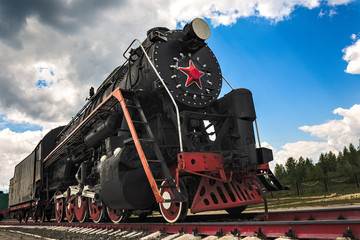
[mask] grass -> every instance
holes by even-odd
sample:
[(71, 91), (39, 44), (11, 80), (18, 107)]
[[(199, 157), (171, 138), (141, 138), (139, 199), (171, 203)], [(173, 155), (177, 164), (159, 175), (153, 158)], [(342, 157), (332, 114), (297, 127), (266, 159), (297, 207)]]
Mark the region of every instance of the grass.
[[(301, 196), (291, 196), (275, 197), (271, 198), (270, 194), (267, 194), (268, 207), (271, 209), (297, 208), (304, 207), (323, 207), (333, 205), (347, 205), (360, 204), (360, 194), (358, 190), (355, 192), (340, 193), (314, 194), (309, 194)], [(254, 205), (248, 206), (247, 210), (263, 210), (264, 206), (263, 204), (258, 204)]]

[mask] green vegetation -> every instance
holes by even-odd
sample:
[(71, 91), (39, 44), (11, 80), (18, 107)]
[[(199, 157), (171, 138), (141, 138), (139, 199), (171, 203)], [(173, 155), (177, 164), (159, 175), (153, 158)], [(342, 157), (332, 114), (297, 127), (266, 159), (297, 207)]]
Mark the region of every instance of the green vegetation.
[[(297, 160), (292, 157), (288, 158), (284, 166), (281, 164), (276, 164), (275, 170), (275, 174), (281, 183), (293, 189), (295, 189), (298, 195), (303, 194), (322, 193), (335, 192), (339, 193), (358, 192), (359, 190), (360, 162), (360, 145), (357, 150), (352, 143), (348, 147), (344, 147), (343, 151), (339, 152), (337, 156), (331, 152), (321, 154), (318, 161), (315, 165), (312, 160), (308, 158), (304, 159), (302, 156)], [(308, 189), (304, 192), (302, 192), (303, 189)]]
[[(273, 198), (269, 195), (267, 195), (268, 206), (270, 210), (280, 209), (284, 209), (299, 208), (303, 207), (307, 208), (312, 207), (327, 207), (331, 205), (345, 206), (349, 205), (360, 204), (360, 193), (346, 194), (342, 194), (333, 193), (324, 195), (320, 194), (315, 196), (301, 196), (277, 197), (273, 197)], [(264, 204), (257, 204), (248, 206), (247, 211), (251, 211), (258, 210), (262, 211), (264, 208)]]
[[(288, 191), (269, 192), (266, 194), (270, 209), (281, 208), (304, 207), (311, 207), (326, 206), (336, 204), (342, 205), (360, 203), (360, 188), (359, 184), (360, 174), (360, 146), (356, 149), (352, 143), (348, 147), (344, 147), (343, 151), (338, 153), (337, 155), (331, 152), (321, 154), (316, 164), (310, 159), (301, 157), (298, 159), (291, 157), (287, 159), (285, 165), (277, 164), (275, 168), (275, 175), (282, 184), (290, 188)], [(264, 206), (258, 205), (253, 205), (249, 209), (260, 209)]]

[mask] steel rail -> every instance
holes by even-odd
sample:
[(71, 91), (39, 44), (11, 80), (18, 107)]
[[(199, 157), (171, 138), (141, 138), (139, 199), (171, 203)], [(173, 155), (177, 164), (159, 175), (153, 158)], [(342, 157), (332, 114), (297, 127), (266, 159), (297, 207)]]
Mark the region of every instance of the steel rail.
[(199, 235), (212, 235), (221, 236), (230, 234), (241, 237), (251, 237), (255, 236), (265, 238), (275, 238), (285, 236), (298, 239), (334, 239), (341, 237), (351, 236), (357, 239), (360, 237), (360, 220), (325, 220), (319, 221), (310, 220), (306, 221), (270, 221), (230, 222), (207, 222), (179, 223), (174, 224), (164, 223), (119, 223), (121, 224), (105, 223), (98, 224), (92, 223), (56, 223), (52, 222), (48, 223), (17, 223), (1, 222), (0, 225), (23, 226), (32, 225), (61, 226), (87, 228), (108, 229), (118, 230), (118, 229), (135, 231), (137, 230), (142, 231), (145, 229), (149, 232), (161, 231), (166, 234), (183, 233)]
[[(279, 211), (269, 213), (269, 220), (263, 222), (259, 219), (251, 221), (247, 220), (226, 222), (207, 222), (199, 221), (184, 223), (177, 223), (173, 224), (152, 222), (146, 223), (133, 222), (116, 224), (110, 223), (103, 223), (99, 224), (91, 223), (56, 223), (52, 222), (42, 223), (23, 223), (23, 224), (4, 222), (0, 222), (1, 225), (37, 225), (60, 226), (107, 229), (122, 229), (136, 231), (136, 230), (143, 231), (145, 229), (149, 232), (154, 232), (161, 231), (167, 234), (180, 233), (188, 233), (198, 235), (215, 235), (220, 236), (230, 234), (242, 237), (248, 237), (256, 236), (262, 238), (275, 238), (285, 236), (292, 238), (303, 239), (335, 239), (338, 237), (348, 237), (358, 239), (360, 238), (360, 207), (336, 208), (292, 211)], [(254, 218), (261, 217), (261, 213), (248, 213), (243, 215), (249, 215), (253, 214)], [(159, 220), (160, 218), (149, 218), (149, 220), (154, 219)]]

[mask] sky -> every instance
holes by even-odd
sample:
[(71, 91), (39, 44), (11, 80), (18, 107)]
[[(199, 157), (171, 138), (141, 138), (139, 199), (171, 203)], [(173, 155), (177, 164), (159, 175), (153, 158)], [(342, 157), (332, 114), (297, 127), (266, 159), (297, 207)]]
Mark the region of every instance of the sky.
[[(224, 76), (234, 88), (249, 88), (253, 94), (262, 146), (273, 148), (274, 158), (271, 167), (278, 163), (285, 163), (288, 157), (309, 157), (316, 163), (321, 152), (338, 152), (351, 143), (359, 147), (360, 130), (360, 1), (348, 0), (224, 0), (220, 1), (210, 0), (110, 0), (106, 1), (88, 0), (8, 0), (0, 1), (0, 190), (7, 190), (15, 165), (27, 156), (50, 129), (67, 123), (84, 104), (90, 87), (98, 87), (112, 70), (123, 63), (123, 52), (134, 38), (144, 39), (148, 29), (162, 25), (171, 29), (180, 28), (196, 17), (204, 18), (210, 27), (211, 35), (207, 42), (217, 57)], [(231, 89), (224, 83), (221, 95), (226, 94)]]

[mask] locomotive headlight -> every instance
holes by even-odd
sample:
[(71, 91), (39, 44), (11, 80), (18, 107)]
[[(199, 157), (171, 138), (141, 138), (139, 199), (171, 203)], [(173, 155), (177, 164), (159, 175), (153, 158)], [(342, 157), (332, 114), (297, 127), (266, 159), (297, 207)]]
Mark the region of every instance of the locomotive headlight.
[(197, 18), (193, 20), (191, 24), (194, 32), (197, 37), (203, 40), (205, 40), (209, 38), (210, 36), (210, 29), (208, 25), (203, 19)]
[(208, 25), (204, 20), (199, 18), (195, 18), (192, 22), (188, 24), (184, 27), (183, 32), (189, 39), (193, 39), (196, 38), (200, 40), (204, 41), (210, 37), (210, 29)]

